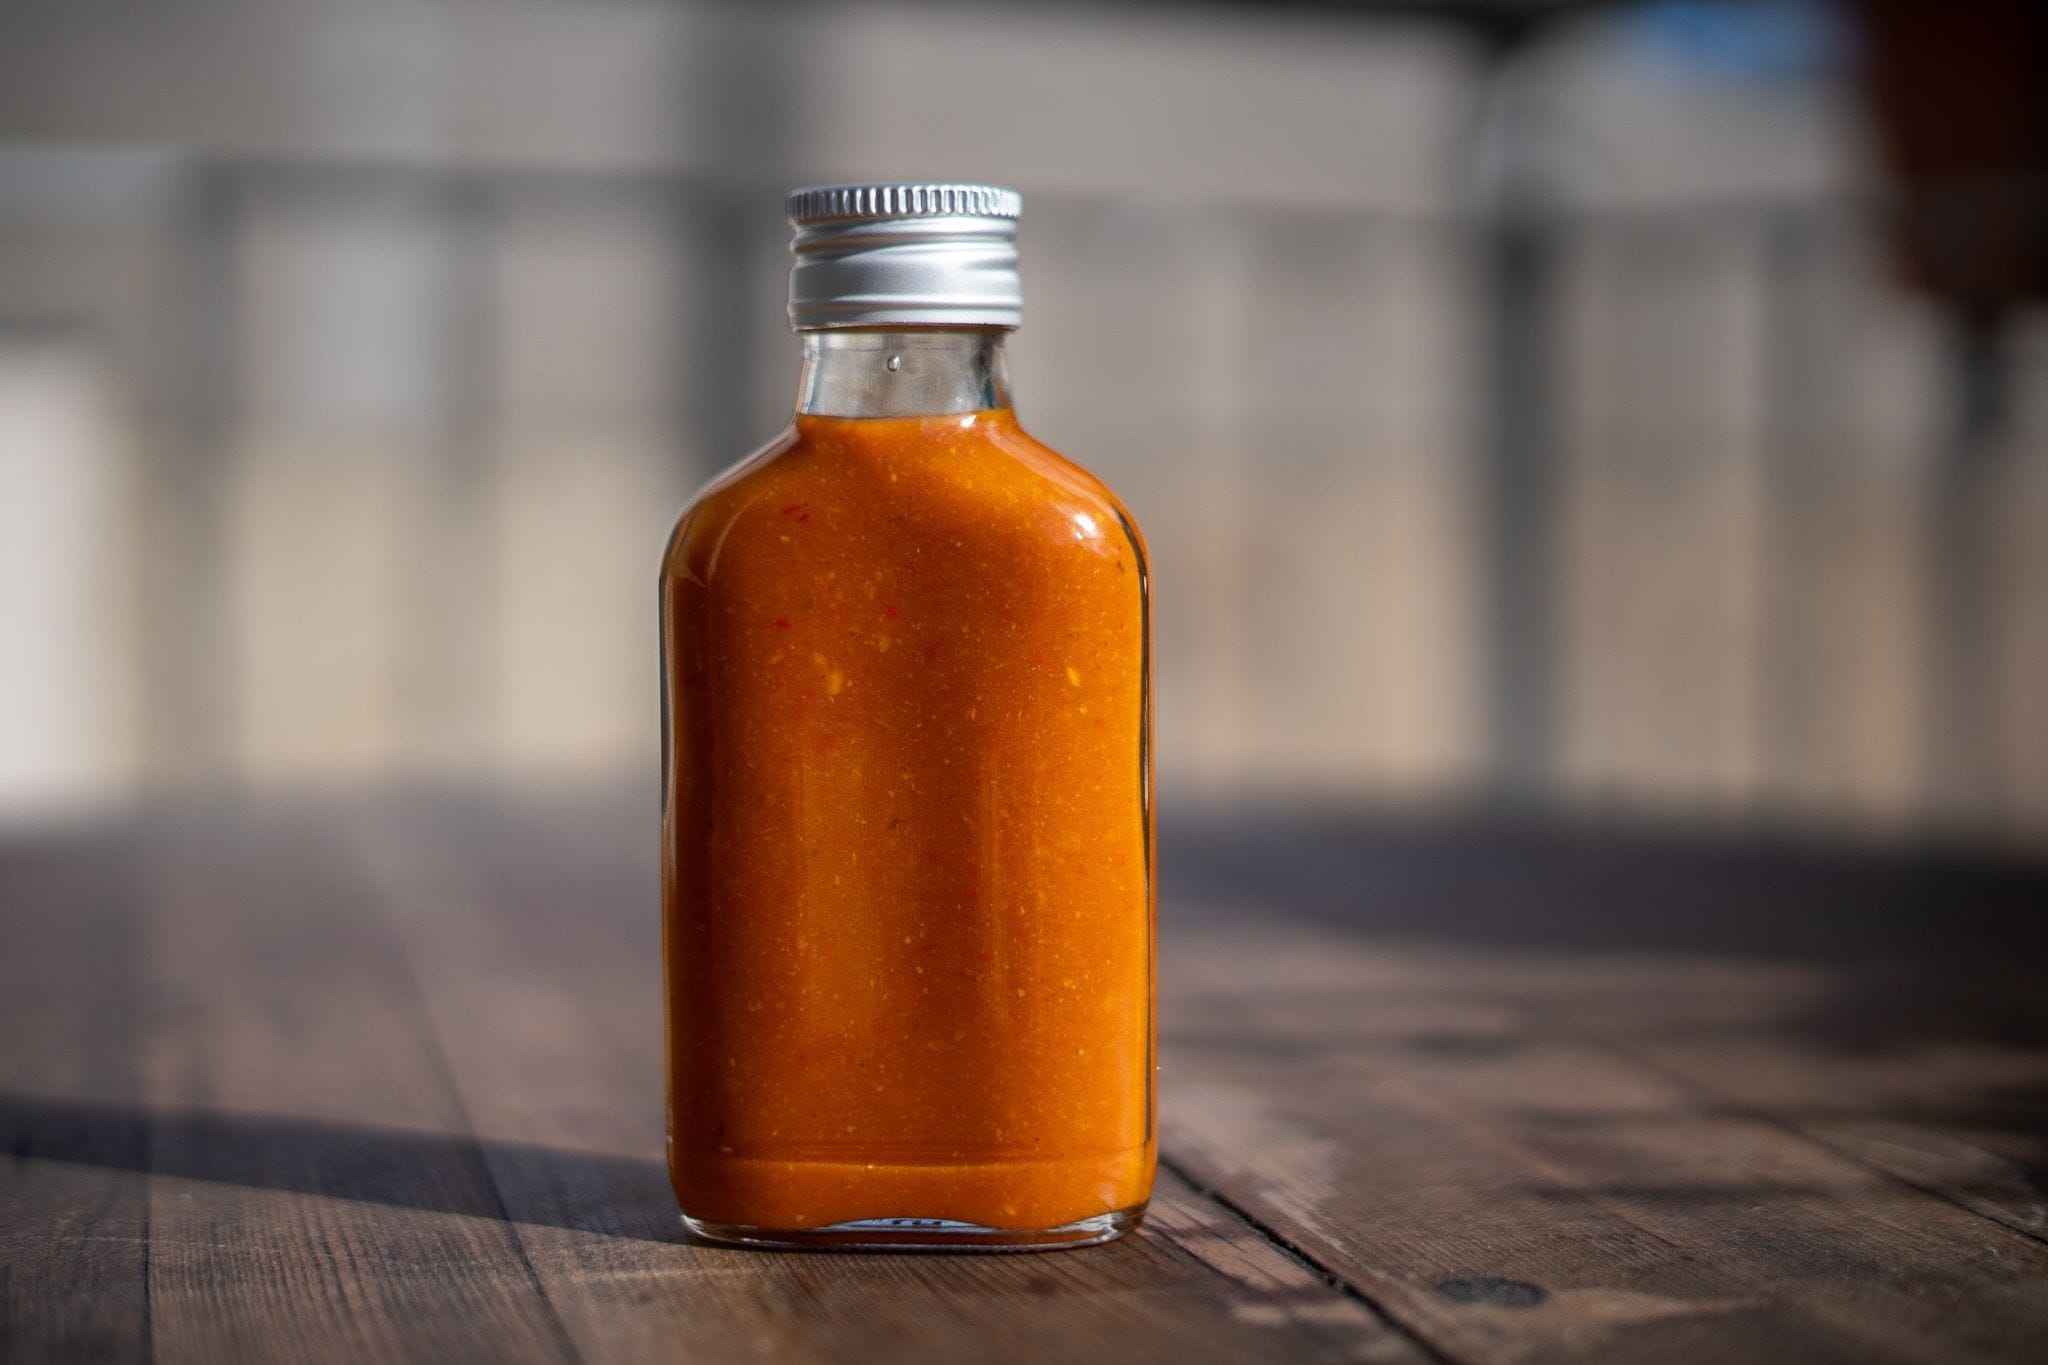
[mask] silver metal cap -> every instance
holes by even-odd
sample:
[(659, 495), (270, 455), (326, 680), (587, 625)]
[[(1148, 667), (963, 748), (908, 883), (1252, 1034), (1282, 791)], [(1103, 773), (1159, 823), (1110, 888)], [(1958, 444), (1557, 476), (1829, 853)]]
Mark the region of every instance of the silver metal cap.
[(1022, 320), (1016, 237), (1021, 198), (1015, 191), (992, 186), (964, 184), (874, 183), (807, 187), (792, 192), (787, 203), (793, 233), (788, 316), (794, 329), (947, 325), (1015, 328)]

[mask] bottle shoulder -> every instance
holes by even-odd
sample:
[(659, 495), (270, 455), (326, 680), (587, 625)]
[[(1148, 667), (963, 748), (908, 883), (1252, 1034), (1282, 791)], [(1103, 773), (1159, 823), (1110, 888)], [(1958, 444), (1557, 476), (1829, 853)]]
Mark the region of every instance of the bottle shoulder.
[(1085, 467), (1037, 439), (1013, 423), (994, 439), (1009, 454), (1071, 500), (1078, 503), (1094, 503), (1120, 525), (1142, 554), (1143, 538), (1135, 518), (1118, 494), (1101, 478)]
[(1036, 561), (1054, 561), (1066, 555), (1134, 554), (1143, 568), (1146, 548), (1134, 517), (1102, 480), (1023, 430), (1008, 410), (941, 417), (858, 419), (800, 417), (778, 437), (713, 480), (685, 508), (668, 547), (664, 571), (707, 583), (730, 554), (747, 557), (806, 542), (835, 544), (856, 557), (880, 539), (930, 543), (937, 552), (998, 544), (1034, 546)]
[(760, 479), (761, 475), (798, 442), (793, 423), (772, 439), (712, 477), (685, 504), (672, 529), (663, 557), (664, 573), (677, 569), (693, 546), (700, 544), (709, 526), (728, 523), (735, 504), (744, 505), (746, 490)]

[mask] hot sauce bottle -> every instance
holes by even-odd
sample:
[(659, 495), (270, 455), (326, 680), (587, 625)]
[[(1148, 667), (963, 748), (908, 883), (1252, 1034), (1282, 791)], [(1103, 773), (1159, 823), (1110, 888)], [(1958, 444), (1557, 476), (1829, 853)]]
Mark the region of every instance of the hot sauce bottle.
[(1016, 193), (981, 185), (872, 184), (799, 189), (788, 201), (794, 236), (789, 315), (805, 346), (795, 417), (783, 434), (712, 482), (681, 515), (659, 575), (664, 684), (664, 952), (670, 1170), (686, 1226), (701, 1239), (767, 1246), (1051, 1247), (1107, 1241), (1138, 1224), (1155, 1174), (1155, 954), (1147, 559), (1136, 523), (1102, 482), (1026, 434), (1012, 409), (1003, 347), (1020, 318)]

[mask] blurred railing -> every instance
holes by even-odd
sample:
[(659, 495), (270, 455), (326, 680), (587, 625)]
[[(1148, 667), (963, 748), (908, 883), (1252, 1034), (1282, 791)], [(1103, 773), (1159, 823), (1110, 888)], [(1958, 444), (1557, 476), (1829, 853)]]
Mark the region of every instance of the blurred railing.
[[(2043, 331), (2030, 320), (2001, 342), (2007, 403), (1955, 479), (1956, 386), (1945, 322), (1891, 285), (1873, 206), (1836, 201), (1548, 221), (1523, 359), (1540, 356), (1539, 430), (1503, 441), (1497, 221), (1099, 198), (1026, 187), (1029, 317), (1016, 351), (1026, 421), (1116, 484), (1147, 526), (1157, 567), (1161, 784), (1170, 801), (1324, 798), (1422, 804), (1492, 796), (1878, 829), (1947, 825), (2031, 841), (2048, 832), (2048, 484)], [(39, 534), (0, 539), (13, 633), (1, 699), (13, 803), (222, 782), (263, 787), (409, 776), (554, 780), (650, 769), (654, 737), (652, 565), (690, 487), (774, 431), (787, 411), (795, 354), (782, 322), (779, 187), (700, 178), (291, 163), (50, 149), (0, 157), (0, 515)]]

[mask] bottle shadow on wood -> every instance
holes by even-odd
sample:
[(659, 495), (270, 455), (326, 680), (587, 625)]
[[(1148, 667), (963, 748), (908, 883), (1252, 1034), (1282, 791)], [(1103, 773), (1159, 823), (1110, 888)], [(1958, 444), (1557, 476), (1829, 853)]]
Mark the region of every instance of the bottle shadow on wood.
[(196, 1110), (168, 1111), (92, 1103), (0, 1091), (0, 1161), (39, 1159), (377, 1204), (397, 1208), (484, 1218), (609, 1236), (670, 1243), (683, 1241), (665, 1169), (659, 1160), (581, 1152), (465, 1136), (287, 1117)]

